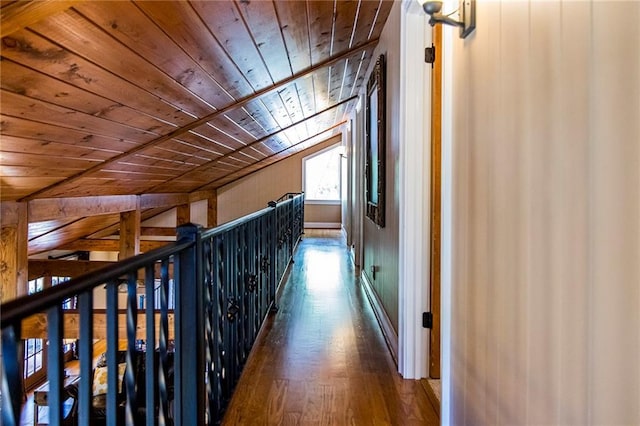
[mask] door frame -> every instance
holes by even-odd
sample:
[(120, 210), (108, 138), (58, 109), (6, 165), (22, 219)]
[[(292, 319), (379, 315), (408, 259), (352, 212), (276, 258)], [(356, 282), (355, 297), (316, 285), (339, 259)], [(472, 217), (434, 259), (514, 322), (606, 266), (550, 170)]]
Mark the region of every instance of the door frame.
[(430, 277), (430, 184), (431, 178), (430, 123), (425, 120), (431, 113), (430, 97), (431, 89), (431, 65), (424, 62), (424, 48), (431, 45), (431, 28), (428, 24), (428, 17), (415, 0), (403, 0), (400, 27), (400, 116), (399, 207), (399, 337), (398, 369), (402, 377), (416, 379), (428, 377), (430, 331), (422, 327), (422, 314), (430, 309), (429, 283)]
[(443, 30), (442, 25), (432, 27), (433, 43), (435, 50), (435, 58), (432, 71), (431, 86), (431, 136), (430, 140), (431, 152), (431, 208), (430, 233), (431, 237), (430, 258), (430, 311), (432, 315), (432, 326), (430, 336), (429, 377), (438, 380), (441, 376), (441, 246), (442, 157), (442, 45), (442, 36)]

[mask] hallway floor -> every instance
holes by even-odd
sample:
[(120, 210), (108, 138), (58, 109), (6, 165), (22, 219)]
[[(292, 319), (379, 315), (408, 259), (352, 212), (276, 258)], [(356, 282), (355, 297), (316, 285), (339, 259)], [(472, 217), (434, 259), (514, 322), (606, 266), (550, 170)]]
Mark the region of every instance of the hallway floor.
[(436, 425), (440, 422), (419, 381), (403, 380), (397, 372), (375, 318), (357, 278), (345, 244), (337, 232), (320, 232), (306, 231), (294, 257), (295, 262), (279, 300), (279, 312), (268, 319), (255, 345), (224, 419), (223, 425), (264, 425), (269, 424), (302, 425)]

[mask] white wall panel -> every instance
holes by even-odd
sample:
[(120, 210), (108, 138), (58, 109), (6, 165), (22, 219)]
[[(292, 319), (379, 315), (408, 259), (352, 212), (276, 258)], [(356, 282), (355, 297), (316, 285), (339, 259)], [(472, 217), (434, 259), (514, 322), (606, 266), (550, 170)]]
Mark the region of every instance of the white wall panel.
[(450, 277), (451, 311), (450, 360), (445, 407), (451, 409), (443, 418), (456, 425), (640, 424), (640, 29), (640, 2), (532, 1), (479, 1), (476, 32), (464, 41), (454, 36), (452, 114), (452, 158), (452, 259)]

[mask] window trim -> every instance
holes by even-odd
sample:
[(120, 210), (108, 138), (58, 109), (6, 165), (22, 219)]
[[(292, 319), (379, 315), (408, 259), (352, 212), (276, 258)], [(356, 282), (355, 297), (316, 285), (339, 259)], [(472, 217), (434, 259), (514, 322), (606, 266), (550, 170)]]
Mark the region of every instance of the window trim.
[(305, 199), (305, 204), (316, 205), (341, 205), (342, 201), (343, 200), (318, 200), (314, 199), (308, 200)]

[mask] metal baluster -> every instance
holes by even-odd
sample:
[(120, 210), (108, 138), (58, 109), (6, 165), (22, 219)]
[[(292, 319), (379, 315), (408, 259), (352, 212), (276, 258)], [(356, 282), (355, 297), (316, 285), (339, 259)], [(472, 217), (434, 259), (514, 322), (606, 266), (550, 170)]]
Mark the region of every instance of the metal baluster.
[(204, 309), (205, 331), (205, 360), (207, 371), (206, 389), (207, 397), (206, 418), (210, 424), (217, 420), (217, 406), (215, 397), (216, 375), (216, 368), (214, 360), (215, 354), (215, 344), (214, 309), (213, 298), (215, 278), (213, 269), (214, 247), (215, 240), (211, 238), (203, 242), (203, 249), (202, 258), (204, 273)]
[(232, 325), (233, 337), (231, 349), (233, 353), (233, 361), (232, 388), (234, 388), (240, 374), (240, 370), (242, 351), (242, 313), (239, 311), (242, 304), (241, 301), (242, 296), (237, 273), (239, 269), (238, 255), (240, 242), (240, 227), (236, 228), (232, 238), (233, 244), (233, 257), (232, 272), (233, 280), (231, 280), (235, 313), (235, 320)]
[(145, 364), (146, 411), (146, 426), (154, 426), (156, 417), (155, 408), (155, 393), (157, 385), (155, 371), (156, 371), (155, 354), (155, 316), (154, 295), (155, 273), (154, 264), (145, 266), (145, 299), (146, 303), (145, 310), (146, 322), (145, 320), (146, 332), (146, 340), (145, 345), (146, 349)]
[[(168, 303), (169, 281), (169, 264), (168, 260), (163, 260), (161, 264), (160, 304), (160, 319), (159, 342), (160, 365), (159, 366), (158, 385), (159, 401), (158, 424), (165, 425), (168, 420), (168, 382), (167, 371), (168, 367), (167, 362), (167, 351), (169, 331), (168, 326)], [(174, 275), (176, 270), (174, 268)]]
[(277, 312), (278, 308), (276, 298), (276, 287), (277, 283), (276, 272), (276, 264), (277, 256), (276, 252), (277, 248), (277, 221), (276, 212), (275, 210), (269, 213), (270, 218), (267, 232), (269, 256), (270, 260), (268, 276), (269, 284), (269, 302), (272, 307), (272, 311)]
[(20, 339), (21, 335), (21, 324), (19, 322), (15, 324), (3, 324), (2, 335), (2, 399), (2, 424), (8, 426), (14, 426), (19, 423), (23, 396), (23, 373), (20, 368), (22, 364), (20, 361), (24, 358)]
[(137, 356), (136, 352), (137, 304), (137, 288), (136, 290), (137, 273), (129, 273), (127, 281), (127, 302), (126, 325), (127, 342), (126, 365), (124, 380), (125, 381), (126, 393), (125, 420), (127, 425), (133, 425), (136, 420), (137, 405), (136, 400), (136, 386)]
[(250, 238), (244, 250), (245, 256), (245, 267), (247, 271), (247, 276), (250, 283), (250, 288), (248, 288), (248, 302), (249, 322), (248, 320), (249, 336), (250, 341), (249, 343), (248, 350), (250, 350), (257, 334), (258, 327), (257, 318), (260, 315), (256, 309), (257, 303), (257, 275), (255, 269), (256, 243), (258, 238), (258, 234), (256, 231), (256, 222), (255, 220), (248, 224)]
[(92, 403), (92, 386), (93, 376), (92, 372), (93, 366), (93, 288), (79, 295), (78, 300), (79, 307), (80, 327), (79, 346), (78, 350), (80, 363), (80, 379), (78, 401), (78, 420), (79, 424), (88, 426), (90, 423)]
[(229, 232), (224, 235), (224, 258), (223, 271), (224, 299), (222, 299), (224, 332), (222, 340), (223, 350), (223, 398), (227, 398), (231, 395), (233, 373), (232, 356), (233, 341), (232, 324), (229, 320), (228, 303), (228, 299), (234, 297), (231, 288), (232, 279), (231, 275), (232, 271), (232, 261), (231, 261), (233, 250), (231, 242), (233, 232)]
[[(246, 247), (247, 229), (246, 223), (239, 227), (238, 234), (238, 239), (236, 251), (236, 256), (237, 262), (236, 271), (237, 303), (239, 308), (237, 330), (238, 328), (238, 340), (236, 350), (238, 351), (239, 365), (243, 365), (248, 353), (247, 346), (247, 340), (248, 340), (246, 327), (247, 321), (247, 314), (246, 303), (248, 295), (245, 289), (245, 274), (244, 251)], [(238, 379), (241, 372), (241, 368), (239, 368), (237, 374)]]
[(231, 397), (236, 371), (236, 350), (235, 350), (237, 339), (235, 315), (235, 306), (232, 306), (236, 299), (235, 282), (235, 276), (236, 265), (235, 261), (236, 243), (236, 236), (237, 230), (233, 229), (229, 234), (227, 250), (227, 254), (228, 262), (226, 267), (227, 283), (227, 294), (228, 300), (233, 301), (227, 307), (227, 322), (229, 329), (228, 338), (225, 344), (226, 350), (229, 354), (229, 362), (227, 366), (227, 380), (228, 386), (227, 397)]
[(64, 369), (63, 364), (62, 344), (63, 330), (63, 311), (61, 305), (56, 305), (48, 309), (47, 314), (47, 333), (49, 342), (48, 349), (48, 366), (47, 377), (49, 384), (48, 400), (49, 412), (49, 420), (50, 424), (62, 424), (63, 418), (63, 407), (62, 403), (63, 373)]
[(215, 385), (216, 399), (216, 418), (223, 410), (225, 366), (224, 353), (225, 319), (224, 306), (225, 295), (224, 260), (224, 240), (222, 236), (217, 236), (215, 240), (214, 261), (212, 265), (215, 279), (213, 290), (214, 297), (213, 304), (215, 310), (213, 313), (216, 327), (215, 342), (215, 352), (214, 365), (216, 373), (216, 381)]
[(119, 333), (118, 332), (118, 283), (115, 281), (111, 281), (107, 284), (106, 295), (107, 305), (106, 309), (107, 331), (107, 416), (107, 426), (114, 426), (118, 425), (117, 398), (119, 391), (117, 387), (118, 381), (118, 374), (117, 357)]
[[(269, 309), (268, 292), (269, 285), (268, 284), (268, 270), (263, 270), (260, 263), (258, 265), (260, 280), (260, 306), (261, 304), (260, 316), (264, 317)], [(268, 251), (266, 233), (267, 228), (268, 230), (268, 216), (266, 215), (260, 218), (260, 228), (259, 232), (260, 236), (260, 247), (258, 255), (259, 263), (261, 259), (266, 258)]]

